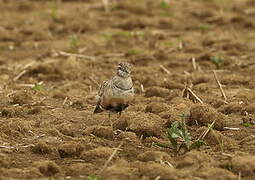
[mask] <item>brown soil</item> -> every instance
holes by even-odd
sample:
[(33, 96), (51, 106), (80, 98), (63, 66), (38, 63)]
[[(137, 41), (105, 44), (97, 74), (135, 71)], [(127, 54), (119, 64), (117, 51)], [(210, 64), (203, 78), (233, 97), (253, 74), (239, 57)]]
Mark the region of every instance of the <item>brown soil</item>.
[[(99, 175), (104, 179), (134, 179), (167, 179), (195, 179), (234, 179), (250, 180), (255, 178), (255, 45), (255, 5), (254, 0), (210, 0), (206, 1), (196, 0), (170, 0), (169, 5), (160, 0), (125, 0), (119, 1), (110, 0), (109, 12), (105, 11), (101, 1), (85, 0), (24, 0), (16, 1), (0, 0), (0, 123), (0, 179), (48, 179), (52, 177), (56, 179), (86, 179), (91, 175)], [(110, 126), (107, 112), (94, 115), (95, 97), (99, 84), (114, 75), (116, 64), (121, 61), (127, 61), (133, 65), (132, 77), (135, 89), (135, 101), (120, 116), (112, 115), (113, 127)], [(181, 114), (187, 114), (187, 126), (193, 140), (199, 137), (207, 128), (208, 124), (215, 122), (213, 130), (204, 138), (205, 144), (198, 150), (176, 154), (173, 149), (153, 146), (157, 143), (169, 143), (165, 132), (175, 120), (181, 120)], [(214, 78), (212, 70), (217, 70), (217, 75), (227, 97), (225, 101)], [(183, 89), (188, 86), (203, 101), (203, 105)], [(123, 144), (102, 172), (105, 163), (121, 142)], [(79, 57), (65, 53), (79, 54)]]

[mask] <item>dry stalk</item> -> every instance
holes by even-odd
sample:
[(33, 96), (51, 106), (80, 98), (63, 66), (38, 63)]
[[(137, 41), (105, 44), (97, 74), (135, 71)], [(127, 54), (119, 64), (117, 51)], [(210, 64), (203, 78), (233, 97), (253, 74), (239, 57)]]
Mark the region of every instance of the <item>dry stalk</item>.
[(0, 148), (11, 149), (15, 149), (15, 147), (9, 146), (0, 145)]
[(196, 60), (195, 57), (192, 57), (192, 61), (193, 69), (196, 70), (197, 70)]
[(104, 165), (100, 171), (99, 174), (101, 174), (106, 168), (113, 158), (122, 145), (123, 144), (123, 140), (113, 152), (108, 159), (104, 164)]
[(34, 87), (34, 84), (17, 84), (18, 87), (30, 87), (30, 88)]
[(64, 100), (62, 105), (66, 105), (64, 104), (66, 103), (68, 99), (67, 95)]
[(238, 176), (238, 180), (241, 180), (241, 171), (239, 171)]
[(162, 65), (160, 65), (160, 68), (169, 75), (172, 73)]
[(203, 104), (203, 102), (193, 91), (189, 88), (187, 88), (187, 91), (199, 102)]
[(157, 176), (154, 180), (160, 180), (161, 178), (161, 176)]
[(110, 54), (106, 54), (100, 57), (107, 57), (105, 58), (110, 57), (122, 57), (126, 55), (123, 53), (108, 53)]
[(233, 128), (229, 127), (225, 127), (222, 129), (231, 130), (240, 130), (240, 128)]
[(141, 91), (142, 93), (145, 92), (143, 84), (140, 85)]
[(198, 140), (203, 140), (209, 132), (214, 125), (215, 123), (215, 119), (204, 132), (199, 136)]
[(93, 61), (97, 59), (96, 58), (95, 56), (91, 56), (79, 54), (69, 53), (61, 51), (60, 52), (59, 50), (58, 55), (60, 55), (68, 57), (73, 57), (80, 58), (84, 59), (93, 60)]
[(24, 71), (21, 71), (18, 75), (13, 78), (13, 81), (17, 81), (19, 79), (25, 74), (27, 73), (27, 70), (22, 70)]
[(216, 71), (213, 71), (214, 75), (214, 77), (216, 81), (221, 92), (222, 96), (223, 97), (226, 102), (227, 100), (227, 98), (224, 91), (222, 87), (222, 85), (219, 80), (217, 76)]

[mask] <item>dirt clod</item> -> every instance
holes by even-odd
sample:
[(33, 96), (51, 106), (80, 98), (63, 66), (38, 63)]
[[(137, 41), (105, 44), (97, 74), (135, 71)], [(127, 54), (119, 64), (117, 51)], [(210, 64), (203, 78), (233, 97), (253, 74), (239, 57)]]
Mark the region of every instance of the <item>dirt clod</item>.
[(58, 152), (61, 158), (71, 157), (80, 156), (84, 149), (82, 145), (81, 144), (73, 143), (65, 143), (67, 144), (63, 144), (58, 147)]
[(187, 123), (195, 125), (196, 123), (200, 125), (207, 126), (213, 122), (214, 121), (215, 121), (214, 128), (218, 130), (223, 130), (224, 126), (225, 126), (227, 121), (227, 117), (223, 114), (217, 111), (208, 105), (207, 105), (195, 104), (197, 105), (193, 105), (190, 110), (190, 116), (188, 121), (190, 121)]
[(80, 163), (75, 162), (74, 164), (70, 165), (67, 169), (66, 176), (75, 176), (73, 177), (84, 175), (88, 176), (89, 175), (93, 174), (93, 173), (95, 170), (95, 168), (93, 164), (89, 163)]
[(88, 151), (84, 151), (81, 155), (81, 159), (85, 160), (87, 162), (93, 162), (95, 160), (100, 161), (98, 162), (103, 162), (107, 160), (113, 152), (114, 150), (112, 148), (106, 147), (99, 147)]
[(237, 173), (241, 172), (241, 175), (245, 177), (246, 176), (253, 176), (254, 178), (255, 172), (255, 157), (252, 155), (246, 155), (242, 156), (238, 156), (232, 158), (234, 159), (231, 160), (233, 172)]
[(98, 137), (101, 137), (107, 139), (113, 139), (114, 135), (113, 129), (111, 127), (103, 126), (90, 126), (92, 127), (87, 127), (83, 132), (83, 134), (90, 135), (88, 134), (92, 134)]
[(211, 180), (235, 180), (237, 176), (231, 172), (225, 169), (214, 167), (212, 168), (208, 167), (204, 167), (202, 168), (201, 168), (194, 173), (195, 176), (201, 178)]
[(177, 180), (178, 179), (177, 172), (174, 168), (170, 167), (167, 165), (165, 165), (153, 162), (138, 162), (135, 164), (138, 169), (139, 169), (139, 172), (145, 176), (149, 177), (150, 179), (154, 179), (158, 177), (159, 176), (163, 179), (168, 180), (166, 179), (170, 179)]
[(213, 159), (207, 154), (202, 152), (196, 151), (191, 151), (187, 153), (181, 158), (180, 159), (178, 163), (177, 161), (177, 168), (188, 168), (192, 166), (201, 166), (201, 164), (208, 165), (212, 163), (213, 163)]
[(60, 172), (61, 170), (59, 166), (54, 162), (53, 161), (49, 161), (45, 160), (46, 161), (38, 161), (34, 162), (35, 167), (37, 167), (42, 174), (46, 176), (52, 176)]
[[(223, 147), (221, 148), (228, 148), (237, 144), (234, 139), (233, 139), (229, 137), (225, 136), (219, 131), (212, 129), (212, 131), (211, 129), (207, 135), (206, 135), (204, 139), (206, 143), (212, 146), (218, 145)], [(199, 134), (201, 134), (207, 130), (209, 128), (203, 127), (202, 127), (198, 130), (199, 132)]]
[(167, 153), (159, 151), (147, 151), (143, 153), (138, 155), (137, 159), (144, 162), (153, 161), (158, 162), (162, 162), (166, 161), (172, 164), (173, 162), (173, 160)]
[[(181, 180), (214, 179), (218, 180), (238, 178), (239, 172), (242, 180), (254, 180), (253, 175), (249, 169), (253, 164), (243, 157), (255, 155), (255, 77), (255, 42), (254, 0), (198, 0), (194, 1), (184, 0), (64, 0), (0, 0), (0, 154), (0, 180), (31, 179), (35, 180), (58, 179), (72, 179), (83, 180), (98, 174), (102, 179), (135, 180), (176, 179)], [(106, 110), (101, 113), (92, 113), (96, 105), (95, 97), (103, 82), (115, 76), (117, 67), (119, 62), (127, 62), (132, 64), (131, 74), (135, 96), (134, 101), (120, 114), (111, 114), (112, 127)], [(195, 151), (187, 152), (182, 148), (177, 154), (167, 133), (173, 122), (186, 120), (188, 133), (184, 134), (185, 138), (177, 138), (178, 145), (195, 142), (208, 129), (208, 125), (215, 121), (214, 126), (203, 139), (205, 143)], [(119, 144), (123, 144), (100, 175), (100, 170)], [(202, 100), (203, 104), (194, 99), (192, 95), (183, 91), (187, 86)], [(212, 72), (216, 72), (226, 96), (225, 100)], [(232, 158), (236, 165), (232, 165)]]
[(134, 113), (135, 112), (124, 113), (120, 120), (113, 124), (118, 129), (124, 130), (126, 129), (134, 132), (140, 137), (142, 134), (144, 138), (148, 136), (160, 136), (162, 133), (163, 128), (164, 120), (162, 119), (158, 116), (152, 113), (144, 113), (140, 112)]
[(48, 154), (52, 152), (53, 151), (51, 147), (51, 145), (50, 147), (47, 143), (46, 145), (46, 142), (41, 141), (39, 142), (34, 146), (32, 146), (32, 152), (39, 154)]
[(130, 167), (130, 165), (127, 161), (123, 160), (118, 160), (115, 164), (109, 167), (103, 172), (103, 176), (104, 176), (106, 180), (122, 180), (129, 179), (131, 178), (134, 171), (134, 169)]
[(151, 87), (147, 89), (145, 93), (145, 96), (148, 97), (156, 96), (159, 97), (167, 97), (170, 93), (170, 91), (169, 90), (165, 88), (155, 87)]
[(145, 110), (146, 114), (148, 112), (156, 114), (158, 114), (164, 111), (166, 111), (171, 107), (165, 103), (159, 103), (153, 102), (146, 106)]

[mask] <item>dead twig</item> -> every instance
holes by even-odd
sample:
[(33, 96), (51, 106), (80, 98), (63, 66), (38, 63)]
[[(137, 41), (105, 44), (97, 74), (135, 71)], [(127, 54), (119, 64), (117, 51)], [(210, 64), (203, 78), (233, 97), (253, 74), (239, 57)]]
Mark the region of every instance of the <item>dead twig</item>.
[(223, 129), (230, 130), (240, 130), (240, 128), (235, 128), (227, 127), (223, 127)]
[(140, 85), (141, 91), (142, 93), (145, 92), (143, 84)]
[(108, 54), (103, 55), (100, 57), (107, 57), (105, 58), (110, 57), (121, 57), (125, 56), (125, 53), (110, 53)]
[(13, 78), (13, 81), (17, 81), (19, 79), (25, 74), (27, 73), (27, 70), (22, 70), (24, 71), (21, 71), (18, 75)]
[(17, 84), (18, 87), (30, 87), (30, 88), (34, 87), (34, 84)]
[(215, 120), (214, 120), (203, 133), (199, 136), (198, 140), (203, 140), (209, 132), (213, 127), (215, 123)]
[(59, 51), (58, 54), (63, 56), (70, 57), (82, 58), (83, 59), (94, 60), (92, 61), (96, 60), (96, 57), (95, 56), (91, 56), (79, 54), (69, 53), (61, 51)]
[(239, 171), (238, 176), (238, 180), (241, 180), (241, 171)]
[(203, 100), (202, 102), (201, 98), (198, 97), (191, 89), (186, 87), (183, 92), (183, 97), (187, 96), (187, 97), (189, 100), (191, 96), (197, 100), (199, 102), (203, 104)]
[(122, 145), (123, 144), (123, 140), (113, 152), (108, 159), (104, 164), (103, 168), (100, 170), (99, 174), (101, 174), (106, 168), (115, 155)]
[(196, 60), (195, 57), (192, 57), (191, 61), (192, 60), (193, 69), (196, 70), (197, 70)]
[(162, 65), (160, 65), (160, 68), (169, 75), (172, 73)]
[(216, 71), (213, 71), (214, 75), (214, 77), (216, 81), (221, 92), (222, 96), (223, 97), (226, 102), (227, 100), (227, 98), (224, 91), (222, 87), (222, 85), (219, 80), (217, 76)]
[(64, 106), (68, 99), (68, 97), (66, 96), (62, 104)]
[(154, 180), (160, 180), (161, 178), (161, 176), (157, 176)]
[(0, 148), (11, 149), (15, 149), (15, 147), (9, 146), (0, 145)]

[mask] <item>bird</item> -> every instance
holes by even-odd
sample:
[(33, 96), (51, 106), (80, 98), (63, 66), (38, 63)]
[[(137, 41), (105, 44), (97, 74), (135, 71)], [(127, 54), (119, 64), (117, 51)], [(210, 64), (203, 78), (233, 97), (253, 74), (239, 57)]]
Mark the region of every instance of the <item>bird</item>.
[[(96, 106), (94, 110), (94, 113), (100, 113), (106, 110), (109, 112), (109, 120), (110, 118), (111, 113), (119, 113), (119, 116), (121, 116), (122, 111), (126, 109), (134, 99), (134, 91), (133, 84), (131, 76), (132, 65), (126, 62), (120, 62), (122, 63), (118, 63), (116, 70), (116, 75), (114, 76), (109, 80), (105, 81), (101, 84), (97, 94), (95, 98), (96, 100)], [(111, 124), (112, 126), (112, 122), (110, 120)]]

